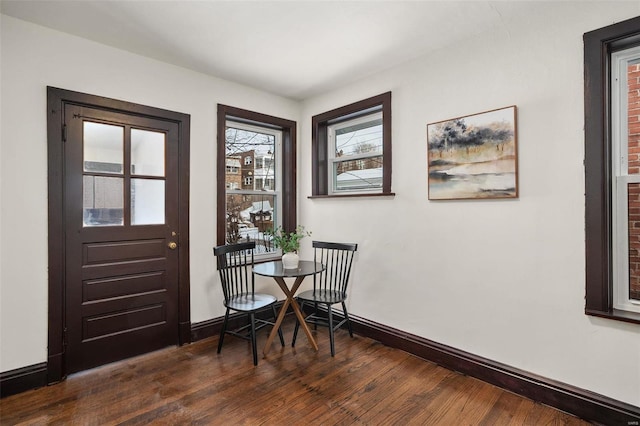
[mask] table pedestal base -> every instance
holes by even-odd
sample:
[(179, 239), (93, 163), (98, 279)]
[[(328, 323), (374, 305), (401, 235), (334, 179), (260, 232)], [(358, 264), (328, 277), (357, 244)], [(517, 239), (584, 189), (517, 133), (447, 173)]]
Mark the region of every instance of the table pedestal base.
[(282, 323), (286, 314), (289, 304), (291, 306), (301, 327), (305, 333), (309, 342), (316, 351), (318, 350), (317, 344), (311, 333), (311, 331), (305, 321), (299, 305), (295, 299), (294, 296), (305, 276), (298, 276), (295, 280), (290, 290), (282, 277), (273, 277), (283, 292), (285, 293), (286, 297), (278, 315), (276, 322), (269, 335), (263, 352), (264, 356), (266, 356), (276, 335), (278, 330)]

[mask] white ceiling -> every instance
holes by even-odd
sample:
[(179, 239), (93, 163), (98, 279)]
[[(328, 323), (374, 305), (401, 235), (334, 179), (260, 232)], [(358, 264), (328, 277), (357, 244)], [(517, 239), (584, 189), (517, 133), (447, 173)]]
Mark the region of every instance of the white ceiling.
[(196, 1), (46, 0), (42, 1), (0, 0), (1, 13), (142, 55), (291, 98), (301, 100), (344, 85), (454, 43), (458, 43), (501, 25), (515, 17), (521, 17), (535, 6), (533, 2), (444, 1)]

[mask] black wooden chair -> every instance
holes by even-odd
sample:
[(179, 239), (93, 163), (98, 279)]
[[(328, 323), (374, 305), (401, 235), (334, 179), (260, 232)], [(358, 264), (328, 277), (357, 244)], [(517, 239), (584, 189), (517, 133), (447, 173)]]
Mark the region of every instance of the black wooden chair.
[[(301, 305), (302, 310), (307, 303), (314, 303), (314, 312), (306, 317), (305, 321), (310, 324), (325, 326), (329, 328), (331, 356), (335, 356), (334, 331), (346, 323), (351, 337), (353, 337), (352, 329), (345, 303), (347, 296), (347, 290), (354, 254), (357, 249), (357, 244), (313, 241), (312, 245), (314, 249), (314, 261), (326, 265), (326, 270), (313, 276), (313, 290), (306, 291), (299, 294), (297, 298)], [(342, 305), (343, 318), (335, 317), (331, 306), (338, 303)], [(294, 347), (300, 323), (296, 322), (292, 343)], [(326, 314), (318, 310), (319, 305), (326, 305)]]
[[(213, 249), (217, 260), (219, 273), (224, 295), (225, 316), (220, 335), (217, 353), (221, 352), (225, 334), (230, 334), (251, 341), (254, 365), (258, 364), (256, 338), (256, 331), (267, 325), (274, 325), (277, 314), (274, 305), (278, 298), (268, 294), (254, 293), (255, 284), (253, 270), (255, 241), (237, 244), (218, 246)], [(231, 310), (248, 314), (248, 324), (233, 330), (228, 329), (229, 314)], [(271, 308), (274, 318), (274, 322), (256, 318), (256, 312)], [(278, 333), (282, 346), (285, 346), (282, 331), (278, 328)]]

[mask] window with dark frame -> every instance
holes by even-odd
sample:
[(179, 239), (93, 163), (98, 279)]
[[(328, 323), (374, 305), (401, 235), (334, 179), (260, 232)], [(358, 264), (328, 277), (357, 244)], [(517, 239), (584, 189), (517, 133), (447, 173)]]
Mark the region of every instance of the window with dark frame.
[(391, 186), (391, 91), (355, 103), (320, 114), (312, 117), (312, 197), (362, 196), (392, 195)]
[(640, 44), (640, 17), (638, 17), (584, 34), (585, 88), (585, 140), (586, 302), (586, 314), (636, 323), (640, 323), (640, 302), (637, 298), (638, 287), (635, 283), (640, 260), (640, 232), (636, 231), (634, 198), (640, 200), (635, 165), (637, 154), (635, 144), (635, 133), (639, 132), (640, 110), (630, 103), (633, 97), (640, 93), (640, 79), (634, 76), (640, 56), (635, 55), (635, 50)]
[[(256, 240), (256, 260), (274, 257), (278, 255), (264, 231), (279, 225), (289, 232), (296, 228), (296, 122), (238, 108), (218, 104), (217, 127), (217, 245)], [(241, 173), (234, 170), (237, 165)]]

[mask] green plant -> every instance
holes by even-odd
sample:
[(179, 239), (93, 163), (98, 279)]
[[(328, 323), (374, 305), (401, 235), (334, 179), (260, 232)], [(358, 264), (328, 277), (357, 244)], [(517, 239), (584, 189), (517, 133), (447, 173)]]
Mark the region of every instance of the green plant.
[(276, 247), (281, 249), (283, 253), (296, 252), (299, 250), (300, 244), (300, 240), (306, 236), (310, 236), (311, 232), (306, 231), (302, 225), (298, 225), (293, 232), (287, 232), (281, 227), (279, 227), (274, 230), (270, 229), (265, 232), (266, 234), (271, 236)]

